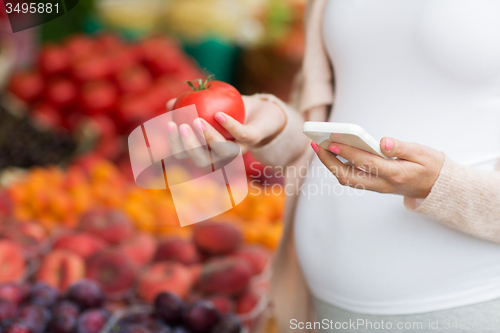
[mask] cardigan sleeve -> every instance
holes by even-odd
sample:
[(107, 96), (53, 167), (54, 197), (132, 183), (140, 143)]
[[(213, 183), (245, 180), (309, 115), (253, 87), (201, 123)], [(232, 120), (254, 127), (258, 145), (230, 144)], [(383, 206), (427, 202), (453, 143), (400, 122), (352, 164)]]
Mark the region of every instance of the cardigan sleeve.
[(286, 119), (286, 123), (282, 131), (272, 140), (265, 145), (250, 149), (250, 151), (255, 158), (266, 165), (273, 166), (284, 166), (288, 165), (303, 152), (309, 141), (306, 136), (302, 132), (302, 128), (304, 120), (301, 114), (273, 95), (265, 94), (257, 94), (256, 96), (264, 100), (272, 102), (279, 106), (281, 110), (285, 113)]
[(500, 171), (483, 171), (459, 165), (447, 157), (446, 158), (439, 176), (429, 194), (425, 199), (419, 199), (405, 198), (405, 205), (409, 210), (430, 216), (451, 227), (479, 238), (500, 243)]

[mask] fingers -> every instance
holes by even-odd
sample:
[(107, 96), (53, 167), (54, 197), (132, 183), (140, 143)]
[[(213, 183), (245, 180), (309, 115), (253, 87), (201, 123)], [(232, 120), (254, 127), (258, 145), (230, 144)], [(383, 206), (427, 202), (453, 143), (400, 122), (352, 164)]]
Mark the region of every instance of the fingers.
[(377, 177), (374, 175), (360, 170), (351, 166), (347, 166), (337, 159), (335, 155), (334, 155), (312, 142), (311, 144), (321, 162), (327, 167), (338, 180), (341, 185), (352, 187), (358, 189), (363, 189), (381, 192), (388, 192), (391, 190), (389, 184), (382, 178)]
[(389, 161), (381, 157), (364, 151), (356, 148), (341, 144), (337, 143), (332, 143), (327, 147), (331, 152), (347, 160), (353, 164), (361, 170), (374, 175), (384, 177), (393, 173), (395, 166)]
[(231, 142), (226, 140), (223, 135), (219, 132), (211, 125), (202, 118), (198, 118), (193, 121), (194, 127), (199, 131), (200, 135), (204, 135), (206, 141), (212, 151), (212, 158), (214, 163), (220, 160), (235, 156), (241, 151), (242, 155), (246, 152), (247, 148), (242, 144), (235, 142)]
[(166, 105), (167, 109), (167, 110), (172, 111), (175, 103), (177, 99), (178, 98), (174, 98), (174, 99), (169, 100)]
[(168, 137), (170, 144), (171, 150), (174, 157), (178, 159), (182, 159), (188, 157), (187, 153), (186, 153), (181, 140), (179, 130), (176, 124), (176, 123), (171, 121), (167, 123), (167, 127)]
[(250, 125), (244, 125), (228, 115), (222, 112), (219, 112), (214, 115), (215, 120), (231, 134), (237, 141), (251, 146), (256, 144), (260, 141), (259, 136), (261, 129), (258, 127)]
[(205, 167), (211, 165), (211, 159), (208, 150), (204, 148), (200, 142), (190, 126), (186, 124), (179, 125), (179, 131), (184, 149), (189, 157), (197, 167)]
[(425, 163), (425, 157), (429, 155), (428, 148), (422, 145), (414, 143), (410, 143), (401, 141), (395, 139), (384, 137), (380, 142), (380, 147), (382, 151), (386, 156), (391, 157), (397, 157), (397, 158), (421, 164)]

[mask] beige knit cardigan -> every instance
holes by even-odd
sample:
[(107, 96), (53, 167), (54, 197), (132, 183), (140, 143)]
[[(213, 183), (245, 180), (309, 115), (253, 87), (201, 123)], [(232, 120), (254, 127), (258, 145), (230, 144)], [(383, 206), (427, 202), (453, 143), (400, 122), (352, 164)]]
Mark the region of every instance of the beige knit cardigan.
[[(310, 141), (302, 132), (303, 121), (325, 121), (334, 99), (334, 91), (332, 79), (332, 69), (323, 44), (321, 27), (324, 9), (328, 0), (309, 0), (306, 12), (306, 45), (302, 68), (297, 78), (291, 105), (286, 105), (272, 95), (258, 95), (262, 98), (269, 100), (279, 105), (287, 115), (287, 122), (282, 132), (274, 139), (264, 146), (251, 150), (257, 159), (268, 165), (286, 167), (285, 182), (287, 193), (296, 193), (287, 196), (284, 219), (284, 233), (274, 261), (272, 281), (272, 301), (280, 332), (290, 332), (290, 320), (313, 321), (314, 317), (311, 301), (311, 296), (298, 263), (295, 250), (293, 233), (294, 226), (293, 222), (298, 190), (303, 180), (297, 171), (307, 167), (309, 161), (313, 156), (313, 151), (309, 146)], [(500, 172), (480, 171), (459, 165), (446, 158), (439, 176), (427, 198), (419, 201), (409, 198), (401, 198), (401, 202), (410, 210), (433, 217), (437, 223), (443, 223), (451, 227), (479, 238), (500, 243)], [(301, 331), (296, 329), (292, 332)]]

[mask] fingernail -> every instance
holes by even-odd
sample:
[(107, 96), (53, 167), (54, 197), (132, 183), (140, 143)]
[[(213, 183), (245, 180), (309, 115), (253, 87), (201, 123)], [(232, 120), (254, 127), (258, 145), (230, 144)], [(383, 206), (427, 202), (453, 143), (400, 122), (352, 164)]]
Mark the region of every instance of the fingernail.
[(386, 137), (385, 146), (385, 150), (389, 152), (393, 147), (393, 141), (391, 139), (387, 138)]
[(199, 120), (195, 122), (195, 125), (199, 131), (203, 132), (205, 129), (205, 127), (201, 120)]
[(317, 144), (315, 142), (311, 142), (311, 145), (312, 147), (315, 152), (316, 153), (320, 152), (319, 151), (319, 148)]
[(189, 132), (187, 128), (183, 126), (181, 126), (180, 128), (179, 126), (179, 131), (181, 135), (181, 136), (185, 138), (189, 136)]
[(338, 154), (340, 152), (340, 148), (336, 146), (332, 146), (328, 149), (333, 153)]
[(215, 116), (215, 118), (218, 122), (223, 123), (226, 121), (225, 117), (223, 115), (219, 114)]
[(167, 125), (167, 129), (169, 134), (173, 134), (175, 129), (175, 125), (172, 123), (168, 123)]

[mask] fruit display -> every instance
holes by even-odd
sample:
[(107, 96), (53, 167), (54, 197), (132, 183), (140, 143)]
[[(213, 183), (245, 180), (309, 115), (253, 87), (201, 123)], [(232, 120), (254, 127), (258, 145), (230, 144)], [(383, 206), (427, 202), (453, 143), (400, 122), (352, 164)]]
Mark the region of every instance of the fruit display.
[[(165, 235), (175, 235), (183, 238), (190, 237), (191, 227), (180, 228), (171, 195), (168, 191), (158, 191), (139, 188), (132, 182), (113, 164), (93, 156), (89, 158), (82, 158), (64, 171), (56, 167), (34, 168), (18, 180), (9, 185), (2, 194), (8, 202), (3, 204), (16, 221), (32, 222), (41, 224), (47, 232), (63, 227), (71, 229), (78, 227), (81, 219), (93, 221), (89, 214), (101, 214), (94, 210), (88, 213), (91, 208), (113, 208), (120, 212), (113, 216), (117, 232), (111, 232), (103, 240), (113, 243), (115, 238), (119, 238), (134, 231), (120, 229), (120, 214), (124, 214), (132, 220), (134, 228), (143, 232)], [(245, 243), (260, 243), (271, 249), (276, 247), (281, 236), (282, 228), (281, 217), (285, 197), (281, 194), (264, 193), (263, 191), (259, 194), (250, 194), (241, 204), (221, 215), (220, 219), (232, 224), (240, 231)], [(88, 242), (81, 255), (86, 258), (96, 249), (103, 248), (99, 241)], [(120, 246), (132, 248), (148, 241), (144, 237), (129, 240)], [(67, 241), (67, 247), (73, 247), (91, 237), (84, 234)], [(88, 234), (96, 233), (99, 227), (85, 221), (83, 229)], [(145, 259), (138, 257), (134, 259), (140, 261)]]
[(165, 102), (190, 89), (183, 81), (196, 79), (204, 75), (194, 61), (185, 54), (180, 46), (175, 40), (164, 37), (151, 37), (135, 43), (129, 43), (113, 34), (105, 34), (94, 37), (83, 35), (74, 35), (62, 43), (45, 45), (40, 51), (36, 68), (15, 72), (12, 76), (9, 86), (11, 92), (30, 106), (30, 116), (54, 131), (75, 133), (84, 131), (93, 133), (98, 137), (94, 152), (99, 156), (117, 160), (125, 147), (122, 135), (127, 135), (136, 127), (145, 121), (166, 112)]
[(182, 327), (189, 332), (228, 332), (240, 332), (242, 325), (249, 327), (256, 324), (256, 312), (261, 313), (267, 303), (268, 275), (271, 256), (270, 250), (261, 245), (244, 245), (242, 233), (232, 224), (208, 220), (192, 227), (190, 239), (173, 236), (155, 237), (146, 233), (133, 232), (133, 223), (126, 215), (112, 208), (100, 208), (84, 212), (76, 229), (62, 229), (53, 234), (50, 249), (31, 258), (39, 260), (36, 269), (30, 274), (26, 274), (27, 259), (23, 257), (23, 251), (16, 238), (1, 238), (0, 244), (0, 327), (8, 333), (23, 329), (30, 333), (50, 331), (68, 333), (100, 332), (116, 310), (136, 306), (148, 309), (146, 317), (128, 316), (120, 319), (113, 329), (123, 332), (139, 329), (136, 325), (142, 325), (142, 332), (161, 332)]

